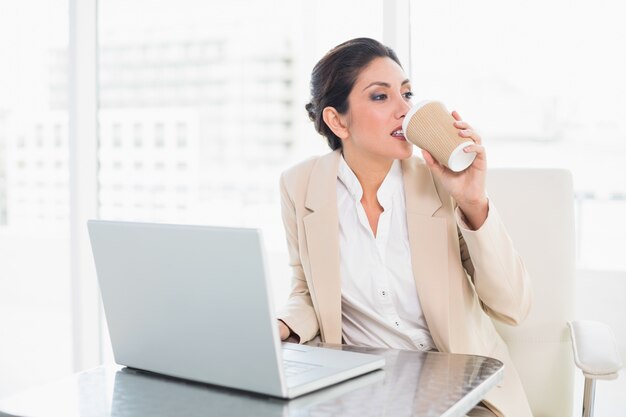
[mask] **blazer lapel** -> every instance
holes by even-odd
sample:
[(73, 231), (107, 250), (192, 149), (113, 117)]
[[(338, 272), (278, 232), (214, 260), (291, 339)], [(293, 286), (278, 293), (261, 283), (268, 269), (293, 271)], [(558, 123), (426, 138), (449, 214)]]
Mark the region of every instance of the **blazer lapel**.
[(336, 191), (337, 172), (341, 155), (338, 150), (319, 158), (312, 170), (309, 181), (305, 203), (305, 207), (312, 212), (303, 217), (304, 228), (308, 250), (312, 287), (311, 294), (319, 313), (321, 339), (328, 343), (341, 343), (341, 295), (339, 245), (339, 232)]
[(435, 217), (434, 215), (442, 205), (430, 171), (426, 165), (418, 163), (416, 157), (401, 161), (402, 165), (407, 215), (407, 222), (413, 272), (421, 307), (431, 334), (439, 350), (447, 350), (450, 345), (449, 325), (448, 276), (448, 246), (447, 225), (445, 217)]

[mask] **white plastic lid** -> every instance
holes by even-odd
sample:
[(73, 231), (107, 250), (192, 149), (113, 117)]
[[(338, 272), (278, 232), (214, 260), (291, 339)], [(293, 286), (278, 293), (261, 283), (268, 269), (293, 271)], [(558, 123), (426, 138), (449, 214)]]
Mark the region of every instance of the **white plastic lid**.
[(475, 143), (472, 141), (466, 141), (457, 146), (453, 151), (450, 156), (448, 160), (448, 166), (451, 170), (456, 172), (460, 172), (464, 170), (470, 166), (474, 160), (476, 156), (476, 152), (471, 152), (467, 153), (462, 150), (469, 145), (473, 145)]

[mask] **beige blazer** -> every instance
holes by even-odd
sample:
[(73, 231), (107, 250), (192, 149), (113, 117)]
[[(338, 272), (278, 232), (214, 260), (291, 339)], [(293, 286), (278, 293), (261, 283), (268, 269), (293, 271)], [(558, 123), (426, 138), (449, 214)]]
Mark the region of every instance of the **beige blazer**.
[[(531, 413), (524, 391), (505, 344), (494, 328), (491, 318), (515, 325), (527, 316), (531, 303), (530, 282), (523, 264), (515, 251), (495, 209), (492, 205), (487, 220), (477, 232), (457, 227), (454, 201), (437, 182), (421, 159), (413, 157), (402, 162), (409, 238), (415, 282), (422, 310), (434, 341), (439, 351), (445, 352), (477, 354), (497, 358), (505, 363), (505, 377), (502, 383), (487, 394), (486, 403), (496, 414), (511, 417), (530, 417)], [(322, 340), (329, 343), (342, 343), (342, 329), (338, 215), (336, 195), (337, 172), (341, 154), (339, 150), (309, 159), (284, 172), (280, 181), (282, 213), (287, 239), (290, 265), (293, 272), (291, 294), (279, 317), (305, 342), (319, 334)]]

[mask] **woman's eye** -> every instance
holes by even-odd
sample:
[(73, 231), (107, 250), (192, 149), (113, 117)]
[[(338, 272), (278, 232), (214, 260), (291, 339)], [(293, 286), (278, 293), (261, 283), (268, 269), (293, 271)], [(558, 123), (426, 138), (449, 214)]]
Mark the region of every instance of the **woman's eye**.
[(409, 99), (413, 98), (414, 94), (410, 91), (409, 91), (405, 93), (404, 94), (405, 99), (411, 100)]
[(372, 100), (377, 101), (385, 100), (387, 97), (387, 95), (385, 94), (376, 94), (372, 96)]

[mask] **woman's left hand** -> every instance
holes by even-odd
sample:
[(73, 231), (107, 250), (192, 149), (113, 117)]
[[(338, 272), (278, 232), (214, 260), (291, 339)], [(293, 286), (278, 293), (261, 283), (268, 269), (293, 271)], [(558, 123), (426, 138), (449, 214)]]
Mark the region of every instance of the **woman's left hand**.
[(455, 120), (454, 125), (458, 130), (459, 137), (470, 139), (475, 143), (464, 148), (464, 152), (476, 152), (476, 157), (470, 166), (462, 172), (455, 172), (436, 161), (428, 151), (422, 150), (423, 157), (431, 171), (440, 181), (446, 190), (455, 200), (465, 216), (469, 226), (476, 230), (482, 225), (487, 217), (488, 209), (488, 201), (485, 189), (486, 172), (487, 168), (486, 155), (481, 138), (468, 123), (462, 120), (458, 112), (453, 111), (452, 115)]

